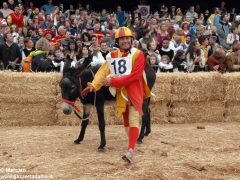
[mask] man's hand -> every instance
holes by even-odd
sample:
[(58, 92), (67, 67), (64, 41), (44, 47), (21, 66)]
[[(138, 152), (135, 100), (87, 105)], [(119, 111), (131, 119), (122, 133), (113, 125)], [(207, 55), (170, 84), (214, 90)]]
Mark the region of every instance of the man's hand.
[(105, 87), (106, 86), (110, 86), (111, 76), (109, 76), (111, 75), (107, 76), (104, 82)]
[(81, 96), (87, 96), (87, 94), (93, 91), (93, 88), (91, 87), (86, 87), (83, 91), (82, 89)]
[(215, 65), (217, 66), (213, 66), (213, 69), (217, 71), (219, 69), (219, 65)]

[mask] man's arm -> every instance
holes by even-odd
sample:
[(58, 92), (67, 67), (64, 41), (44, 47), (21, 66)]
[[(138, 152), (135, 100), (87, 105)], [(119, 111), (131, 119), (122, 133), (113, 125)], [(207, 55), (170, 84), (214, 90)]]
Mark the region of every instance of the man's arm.
[(88, 82), (88, 86), (94, 88), (94, 91), (98, 91), (104, 84), (106, 78), (110, 73), (110, 71), (108, 67), (108, 63), (106, 60), (99, 69), (95, 75), (93, 81), (89, 83)]

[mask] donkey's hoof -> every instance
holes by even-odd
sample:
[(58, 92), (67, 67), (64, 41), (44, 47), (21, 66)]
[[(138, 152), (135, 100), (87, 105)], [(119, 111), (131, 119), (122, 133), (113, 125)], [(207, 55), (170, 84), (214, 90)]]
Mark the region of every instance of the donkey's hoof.
[(137, 144), (142, 144), (142, 142), (143, 144), (142, 139), (138, 139), (137, 142)]
[(74, 144), (80, 144), (80, 139), (79, 141), (78, 139), (74, 141)]
[(147, 131), (146, 131), (144, 135), (144, 136), (148, 136), (151, 132), (151, 130)]
[(98, 152), (105, 152), (105, 148), (103, 147), (98, 147)]

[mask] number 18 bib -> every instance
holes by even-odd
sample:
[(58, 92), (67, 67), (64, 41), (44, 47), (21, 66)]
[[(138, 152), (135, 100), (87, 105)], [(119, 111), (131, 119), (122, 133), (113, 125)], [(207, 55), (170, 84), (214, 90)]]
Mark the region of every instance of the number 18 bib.
[(112, 77), (116, 76), (129, 75), (131, 73), (132, 69), (132, 57), (135, 53), (137, 50), (136, 48), (132, 48), (131, 51), (132, 52), (127, 55), (129, 56), (117, 58), (110, 58), (112, 57), (107, 58), (108, 64), (111, 74)]
[(132, 69), (132, 65), (131, 56), (126, 56), (128, 57), (115, 58), (109, 59), (108, 64), (110, 69), (111, 75), (112, 76), (114, 77), (115, 76), (127, 75), (130, 74)]

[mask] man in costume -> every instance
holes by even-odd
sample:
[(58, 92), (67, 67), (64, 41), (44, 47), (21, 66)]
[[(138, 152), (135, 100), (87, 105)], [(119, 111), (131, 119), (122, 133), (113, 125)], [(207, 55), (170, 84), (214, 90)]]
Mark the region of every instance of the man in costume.
[(116, 96), (116, 102), (118, 118), (119, 117), (123, 116), (124, 122), (124, 126), (128, 135), (128, 150), (126, 154), (121, 158), (130, 164), (132, 161), (134, 151), (139, 132), (139, 120), (143, 113), (142, 109), (143, 99), (146, 97), (150, 97), (151, 93), (146, 83), (144, 76), (144, 69), (146, 64), (146, 60), (143, 52), (137, 49), (132, 47), (133, 38), (132, 31), (128, 28), (124, 27), (120, 27), (115, 34), (116, 43), (118, 43), (119, 47), (118, 49), (114, 50), (107, 55), (105, 63), (102, 65), (96, 74), (93, 81), (87, 85), (89, 86), (82, 91), (82, 95), (84, 96), (93, 91), (97, 91), (103, 86), (110, 86), (110, 92)]

